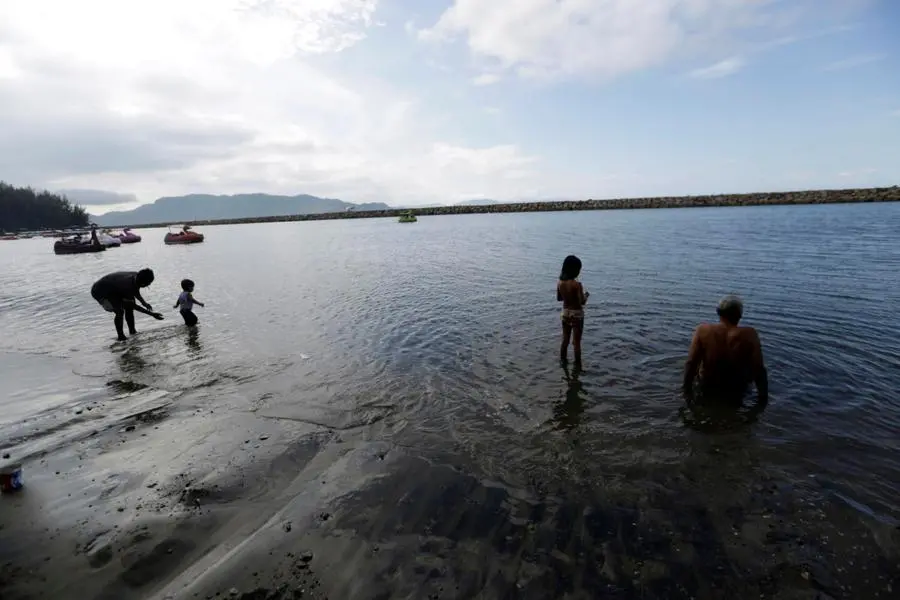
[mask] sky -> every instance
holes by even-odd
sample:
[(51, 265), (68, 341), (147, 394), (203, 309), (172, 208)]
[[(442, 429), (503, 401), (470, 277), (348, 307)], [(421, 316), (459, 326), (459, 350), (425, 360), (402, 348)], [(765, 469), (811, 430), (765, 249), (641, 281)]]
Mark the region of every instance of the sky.
[(900, 2), (889, 0), (112, 0), (0, 0), (0, 180), (67, 192), (95, 214), (186, 193), (305, 193), (356, 202), (375, 201), (406, 205), (449, 203), (478, 198), (501, 200), (580, 199), (900, 185)]

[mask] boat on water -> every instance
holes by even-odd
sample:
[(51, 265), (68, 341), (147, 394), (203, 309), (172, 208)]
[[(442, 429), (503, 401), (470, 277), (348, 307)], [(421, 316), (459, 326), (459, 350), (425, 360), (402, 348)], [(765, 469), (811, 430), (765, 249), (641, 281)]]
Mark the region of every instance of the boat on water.
[(204, 241), (204, 235), (196, 232), (192, 230), (190, 225), (182, 225), (180, 231), (174, 232), (172, 231), (172, 227), (178, 227), (176, 226), (171, 226), (169, 231), (164, 238), (164, 243), (168, 245), (185, 244), (190, 244), (199, 243)]
[(400, 223), (413, 223), (417, 222), (417, 217), (411, 212), (407, 212), (400, 215), (398, 221)]
[(20, 238), (16, 235), (2, 235), (1, 237), (0, 235), (0, 240), (8, 241), (12, 241)]
[(100, 243), (108, 248), (111, 247), (119, 247), (122, 243), (121, 239), (111, 234), (110, 230), (105, 230), (97, 233), (97, 237)]
[(61, 255), (89, 253), (94, 253), (104, 251), (108, 248), (101, 243), (93, 243), (89, 236), (86, 240), (80, 235), (76, 235), (75, 237), (60, 239), (55, 242), (53, 248), (55, 254)]
[(122, 231), (116, 234), (112, 234), (116, 237), (124, 244), (136, 243), (141, 241), (141, 236), (135, 233), (129, 228), (124, 228)]

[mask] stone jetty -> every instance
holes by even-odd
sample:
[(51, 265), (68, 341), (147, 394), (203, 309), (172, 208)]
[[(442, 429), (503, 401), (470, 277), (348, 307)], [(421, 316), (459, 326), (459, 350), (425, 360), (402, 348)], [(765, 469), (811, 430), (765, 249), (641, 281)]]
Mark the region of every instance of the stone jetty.
[[(370, 211), (355, 211), (230, 219), (190, 221), (192, 225), (216, 225), (319, 220), (398, 217), (402, 213), (411, 212), (419, 216), (501, 213), (547, 212), (597, 210), (650, 209), (667, 209), (678, 208), (829, 204), (891, 202), (900, 202), (900, 186), (891, 187), (736, 194), (694, 196), (609, 199), (593, 199), (574, 201), (535, 202), (481, 205), (466, 205)], [(165, 226), (170, 223), (133, 224), (132, 228), (148, 228)]]

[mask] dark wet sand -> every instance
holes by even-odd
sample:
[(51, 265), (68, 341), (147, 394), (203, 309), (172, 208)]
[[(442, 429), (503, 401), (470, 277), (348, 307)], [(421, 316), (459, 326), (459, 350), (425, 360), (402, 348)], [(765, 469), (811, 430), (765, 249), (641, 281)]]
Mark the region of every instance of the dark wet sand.
[[(521, 487), (483, 477), (462, 464), (443, 464), (418, 456), (414, 450), (371, 439), (372, 429), (331, 432), (293, 421), (219, 409), (208, 400), (193, 404), (184, 396), (177, 404), (163, 400), (45, 454), (25, 457), (26, 489), (0, 498), (0, 596), (5, 600), (40, 598), (125, 599), (135, 598), (352, 599), (407, 598), (893, 598), (900, 587), (897, 551), (900, 531), (890, 526), (860, 531), (858, 518), (833, 502), (816, 503), (761, 467), (738, 475), (712, 472), (714, 455), (731, 450), (710, 441), (710, 460), (696, 460), (681, 472), (623, 472), (605, 482), (585, 481), (564, 472), (521, 473)], [(623, 476), (643, 479), (643, 487), (628, 486)]]

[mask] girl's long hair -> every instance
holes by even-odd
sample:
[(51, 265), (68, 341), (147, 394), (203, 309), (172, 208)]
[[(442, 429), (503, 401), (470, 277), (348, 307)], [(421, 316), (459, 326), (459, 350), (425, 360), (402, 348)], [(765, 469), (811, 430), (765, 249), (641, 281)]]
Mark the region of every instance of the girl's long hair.
[(577, 256), (569, 255), (564, 260), (559, 278), (561, 281), (574, 280), (579, 276), (582, 265), (581, 261)]

